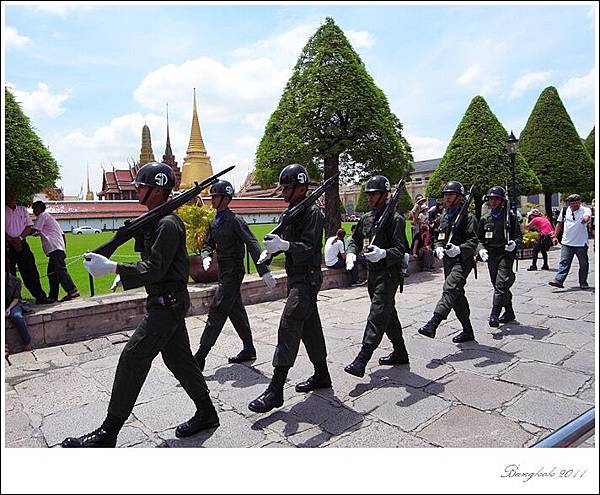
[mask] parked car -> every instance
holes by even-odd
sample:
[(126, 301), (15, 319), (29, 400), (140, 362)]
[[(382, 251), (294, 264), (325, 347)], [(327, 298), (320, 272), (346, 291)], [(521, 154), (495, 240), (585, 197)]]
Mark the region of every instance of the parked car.
[(72, 231), (73, 234), (100, 234), (102, 230), (94, 228), (90, 226), (80, 226), (82, 227), (74, 228)]

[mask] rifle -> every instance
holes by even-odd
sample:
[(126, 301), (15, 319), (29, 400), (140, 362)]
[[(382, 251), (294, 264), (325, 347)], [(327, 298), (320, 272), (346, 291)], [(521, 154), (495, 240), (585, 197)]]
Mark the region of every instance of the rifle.
[[(113, 238), (92, 251), (108, 258), (114, 253), (117, 248), (134, 237), (138, 233), (142, 231), (147, 227), (178, 208), (197, 196), (207, 187), (215, 183), (220, 176), (232, 170), (236, 166), (231, 166), (205, 179), (201, 183), (195, 182), (195, 186), (173, 198), (132, 220), (127, 220), (124, 225), (117, 230)], [(89, 275), (91, 296), (94, 296), (93, 276)]]
[[(270, 236), (277, 235), (281, 236), (285, 228), (294, 221), (297, 217), (301, 215), (323, 195), (328, 188), (332, 186), (341, 172), (338, 172), (330, 177), (309, 196), (305, 198), (298, 204), (284, 212), (279, 219), (278, 224), (269, 233), (264, 236), (264, 241), (273, 238)], [(270, 263), (272, 257), (271, 255), (263, 260), (259, 259), (257, 264)]]
[[(472, 184), (467, 195), (463, 204), (452, 225), (451, 230), (446, 247), (452, 243), (457, 226), (462, 223), (463, 219), (467, 217), (469, 206), (475, 195), (475, 184)], [(473, 269), (475, 278), (476, 280), (478, 275), (477, 270), (477, 262), (475, 257)]]
[[(396, 210), (398, 202), (400, 198), (401, 190), (404, 185), (405, 180), (403, 177), (397, 185), (394, 193), (386, 205), (384, 210), (379, 218), (373, 225), (371, 232), (371, 238), (370, 245), (374, 245), (378, 247), (382, 247), (377, 244), (381, 242), (380, 236), (381, 237), (384, 227), (391, 221)], [(401, 294), (403, 292), (404, 282), (404, 272), (401, 270), (399, 289)], [(372, 249), (369, 245), (367, 252), (372, 251)]]
[[(508, 194), (508, 188), (504, 189), (507, 191), (505, 201), (505, 208), (506, 210), (505, 215), (505, 237), (507, 245), (510, 240), (510, 201)], [(515, 254), (515, 266), (517, 272), (518, 270), (518, 251)], [(514, 220), (516, 223), (516, 218)], [(515, 250), (516, 252), (516, 247)]]

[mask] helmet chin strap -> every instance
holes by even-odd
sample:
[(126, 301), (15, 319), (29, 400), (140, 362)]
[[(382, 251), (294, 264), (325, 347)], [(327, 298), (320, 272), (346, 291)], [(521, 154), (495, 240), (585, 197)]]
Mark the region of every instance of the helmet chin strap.
[(218, 211), (221, 206), (222, 205), (224, 196), (223, 195), (219, 195), (219, 202), (216, 208)]
[(145, 205), (147, 200), (149, 196), (152, 192), (153, 188), (151, 187), (149, 187), (146, 193), (140, 202), (143, 205)]
[(385, 194), (384, 192), (380, 192), (379, 195), (377, 202), (375, 206), (376, 209), (380, 207), (384, 201), (383, 200)]

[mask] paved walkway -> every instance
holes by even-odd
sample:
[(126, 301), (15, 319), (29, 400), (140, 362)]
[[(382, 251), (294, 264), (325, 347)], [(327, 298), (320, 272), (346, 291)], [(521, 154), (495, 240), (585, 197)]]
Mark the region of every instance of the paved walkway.
[[(418, 335), (417, 328), (429, 318), (441, 292), (442, 273), (411, 275), (403, 293), (397, 295), (397, 305), (411, 359), (411, 366), (381, 367), (376, 360), (391, 350), (385, 336), (382, 348), (376, 351), (363, 380), (342, 371), (359, 350), (369, 305), (366, 287), (322, 291), (318, 299), (327, 343), (334, 389), (307, 394), (296, 394), (293, 385), (313, 372), (303, 347), (288, 379), (283, 407), (268, 414), (251, 413), (246, 405), (266, 388), (272, 373), (271, 363), (283, 301), (258, 304), (248, 307), (259, 357), (252, 365), (229, 365), (226, 356), (238, 353), (241, 344), (229, 323), (208, 358), (205, 375), (221, 419), (220, 428), (181, 441), (174, 436), (174, 426), (194, 414), (194, 406), (159, 358), (155, 362), (131, 417), (119, 437), (119, 446), (162, 447), (526, 447), (594, 405), (594, 290), (582, 291), (577, 287), (576, 261), (562, 291), (547, 285), (554, 272), (526, 272), (528, 261), (521, 261), (514, 293), (518, 322), (492, 330), (486, 325), (492, 297), (485, 264), (479, 263), (479, 280), (469, 279), (467, 289), (477, 341), (457, 346), (450, 339), (460, 328), (453, 314), (440, 328), (434, 341)], [(78, 436), (99, 426), (105, 414), (119, 353), (131, 332), (120, 332), (102, 338), (12, 355), (6, 367), (6, 446), (11, 447), (55, 447), (66, 436)], [(196, 316), (186, 319), (194, 351), (207, 316)], [(557, 266), (559, 251), (551, 251), (551, 266)], [(595, 264), (592, 259), (590, 282), (593, 286)], [(583, 445), (595, 445), (593, 437)]]

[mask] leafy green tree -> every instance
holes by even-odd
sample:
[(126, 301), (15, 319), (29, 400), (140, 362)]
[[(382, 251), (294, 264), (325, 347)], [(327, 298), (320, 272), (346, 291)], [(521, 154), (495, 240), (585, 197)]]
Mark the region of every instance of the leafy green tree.
[(15, 191), (17, 195), (17, 203), (25, 205), (31, 204), (33, 195), (48, 187), (53, 186), (60, 176), (58, 165), (51, 154), (31, 127), (30, 120), (22, 111), (20, 106), (9, 89), (5, 87), (5, 183), (6, 189)]
[[(402, 124), (390, 110), (386, 96), (375, 84), (357, 53), (353, 50), (344, 33), (330, 17), (325, 22), (310, 39), (302, 51), (276, 109), (270, 117), (256, 154), (256, 179), (264, 188), (273, 185), (283, 167), (291, 163), (300, 163), (307, 167), (312, 178), (329, 178), (339, 171), (344, 181), (357, 183), (363, 182), (372, 175), (384, 174), (393, 182), (410, 173), (411, 149), (402, 134)], [(334, 235), (340, 224), (339, 183), (326, 192), (326, 235)]]
[(595, 125), (587, 137), (584, 141), (584, 144), (589, 153), (593, 160), (595, 160)]
[[(511, 161), (506, 149), (508, 134), (491, 110), (482, 96), (476, 96), (472, 100), (453, 136), (439, 165), (431, 176), (424, 195), (431, 197), (441, 197), (444, 183), (451, 181), (459, 181), (464, 185), (466, 190), (475, 182), (477, 194), (474, 199), (476, 217), (480, 218), (484, 195), (490, 187), (512, 185)], [(541, 184), (521, 154), (517, 153), (515, 163), (517, 195), (529, 195), (541, 191)]]
[(407, 212), (411, 210), (413, 206), (413, 201), (405, 186), (402, 190), (401, 191), (397, 209), (401, 214), (405, 216)]
[(551, 211), (551, 199), (552, 193), (559, 192), (564, 193), (572, 191), (583, 192), (593, 191), (594, 185), (594, 161), (583, 144), (555, 88), (551, 86), (542, 91), (520, 136), (519, 151), (534, 170), (542, 184), (542, 189), (545, 196), (545, 208), (547, 212)]
[(341, 215), (342, 214), (347, 214), (346, 209), (343, 203), (340, 198), (339, 203), (339, 207)]
[(355, 207), (355, 211), (362, 213), (364, 213), (370, 210), (369, 206), (368, 206), (366, 193), (364, 191), (364, 184), (363, 184), (360, 189), (360, 190)]

